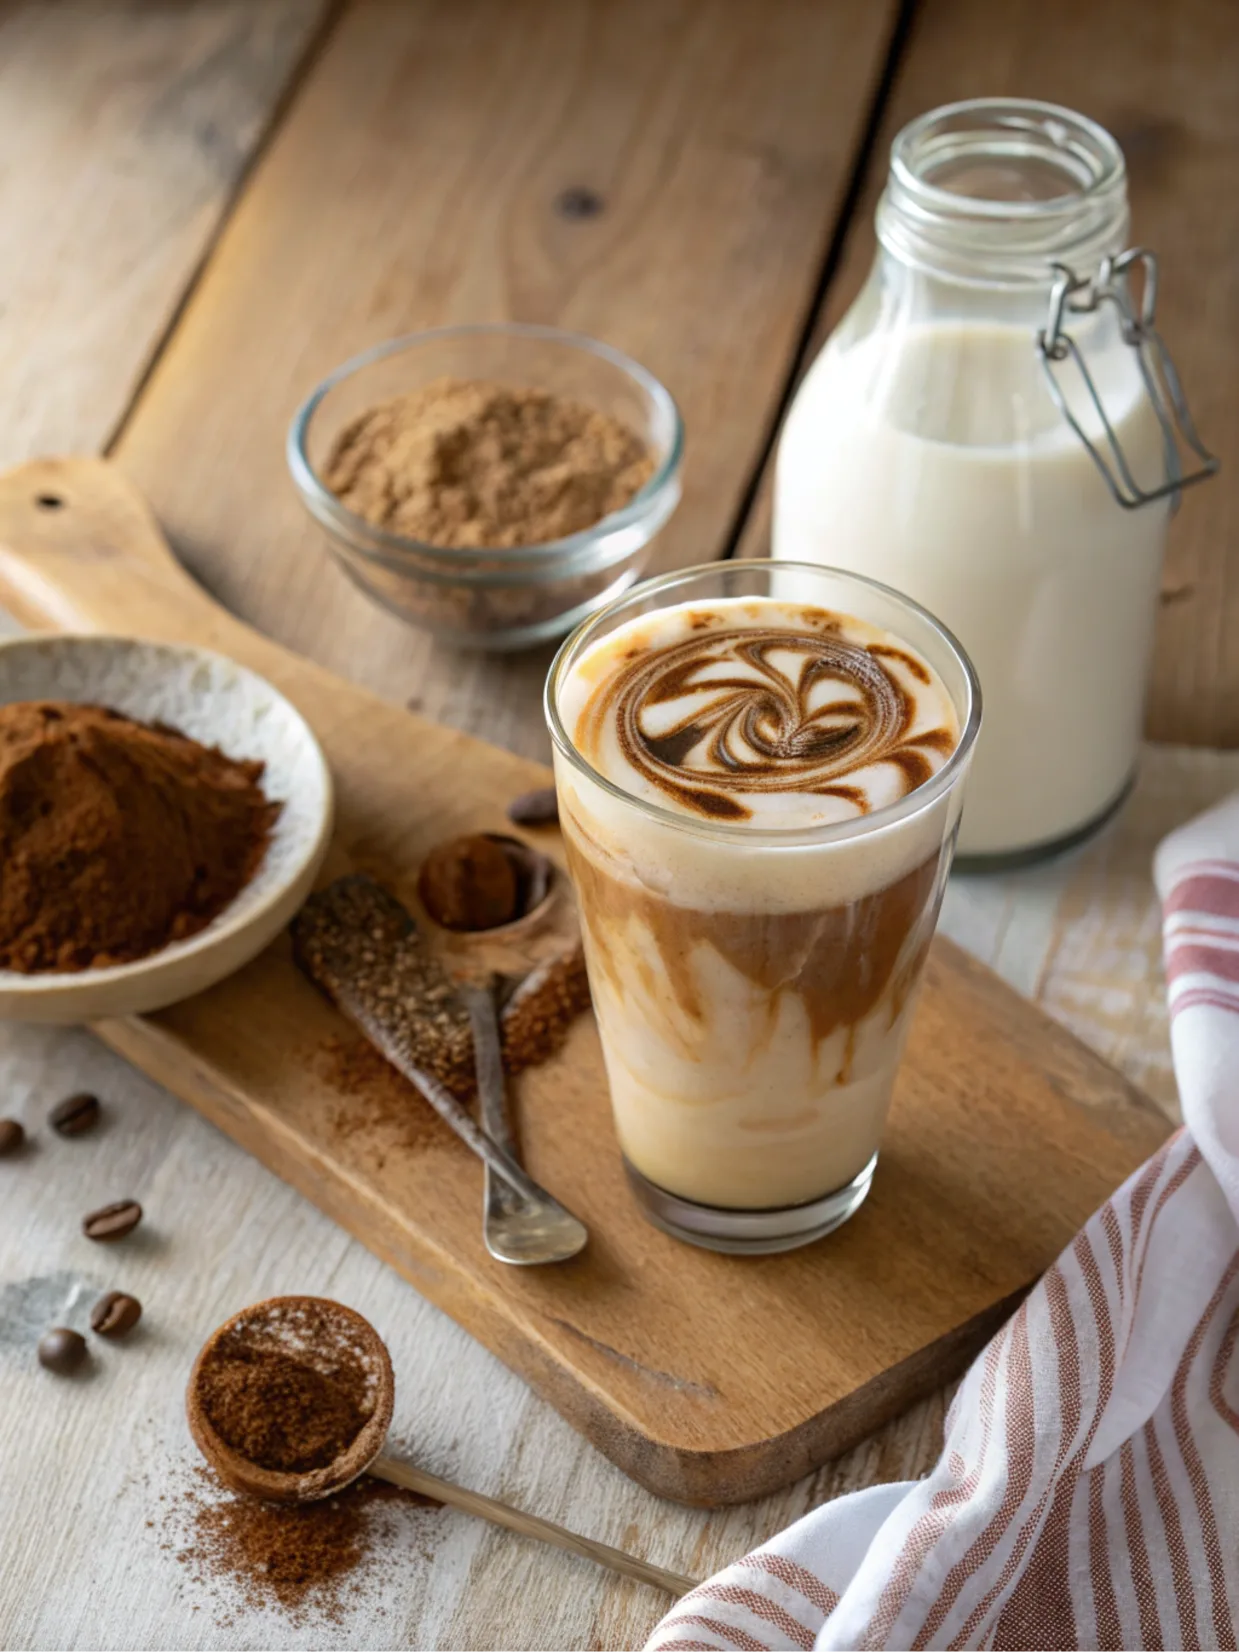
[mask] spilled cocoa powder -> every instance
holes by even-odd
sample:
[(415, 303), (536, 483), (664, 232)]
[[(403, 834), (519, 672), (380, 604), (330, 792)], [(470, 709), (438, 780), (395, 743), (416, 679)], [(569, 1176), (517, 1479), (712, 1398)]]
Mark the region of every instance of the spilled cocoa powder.
[(329, 1037), (315, 1051), (314, 1066), (321, 1079), (338, 1097), (328, 1116), (335, 1139), (343, 1141), (370, 1135), (382, 1165), (388, 1149), (419, 1151), (448, 1145), (455, 1139), (450, 1129), (415, 1088), (363, 1036)]
[(420, 1513), (440, 1505), (367, 1476), (329, 1499), (301, 1505), (276, 1505), (228, 1492), (210, 1469), (200, 1465), (172, 1476), (172, 1490), (161, 1495), (161, 1546), (175, 1554), (191, 1583), (211, 1595), (216, 1624), (225, 1628), (242, 1612), (274, 1607), (297, 1626), (340, 1622), (349, 1606), (364, 1603), (368, 1617), (384, 1615), (384, 1596), (398, 1566), (403, 1568)]

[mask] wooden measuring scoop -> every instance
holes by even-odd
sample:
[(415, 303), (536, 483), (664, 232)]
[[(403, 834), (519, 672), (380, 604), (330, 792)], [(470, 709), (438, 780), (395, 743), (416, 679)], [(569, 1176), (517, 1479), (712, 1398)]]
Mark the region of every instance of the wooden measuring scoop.
[[(213, 1332), (201, 1349), (190, 1374), (186, 1398), (188, 1423), (195, 1442), (223, 1482), (235, 1491), (278, 1503), (299, 1503), (331, 1496), (365, 1473), (596, 1562), (612, 1570), (681, 1597), (696, 1585), (693, 1581), (486, 1496), (448, 1482), (383, 1451), (394, 1405), (395, 1379), (388, 1350), (376, 1330), (354, 1310), (328, 1299), (293, 1295), (268, 1299), (243, 1310)], [(217, 1396), (222, 1374), (230, 1397), (227, 1415), (253, 1413), (277, 1463), (290, 1461), (296, 1450), (279, 1434), (278, 1399), (264, 1389), (263, 1353), (272, 1354), (286, 1379), (290, 1363), (324, 1382), (326, 1406), (332, 1387), (345, 1382), (362, 1424), (324, 1463), (314, 1457), (315, 1417), (300, 1408), (296, 1421), (310, 1432), (310, 1466), (296, 1470), (256, 1462), (224, 1435), (228, 1427)], [(331, 1439), (329, 1417), (316, 1436), (321, 1443)]]

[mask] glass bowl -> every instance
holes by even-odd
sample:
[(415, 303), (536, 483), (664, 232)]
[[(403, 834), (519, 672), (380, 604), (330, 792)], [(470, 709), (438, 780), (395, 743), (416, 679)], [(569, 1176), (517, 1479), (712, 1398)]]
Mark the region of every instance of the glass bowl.
[[(620, 352), (591, 338), (544, 326), (504, 323), (441, 328), (390, 340), (351, 359), (326, 378), (296, 412), (285, 447), (292, 477), (305, 506), (326, 531), (330, 551), (355, 584), (386, 610), (452, 644), (492, 651), (518, 650), (562, 635), (635, 581), (648, 559), (651, 542), (679, 503), (684, 428), (673, 397), (649, 372)], [(514, 549), (456, 549), (427, 544), (372, 525), (343, 505), (321, 480), (321, 472), (342, 429), (369, 408), (443, 377), (492, 381), (544, 391), (581, 402), (625, 422), (647, 442), (655, 462), (652, 476), (628, 504), (587, 529), (557, 540)]]

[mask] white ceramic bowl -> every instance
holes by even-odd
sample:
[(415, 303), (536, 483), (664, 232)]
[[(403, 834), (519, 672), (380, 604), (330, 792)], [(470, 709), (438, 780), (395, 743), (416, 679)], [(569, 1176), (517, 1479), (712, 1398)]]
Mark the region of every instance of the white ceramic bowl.
[(325, 758), (309, 726), (291, 704), (261, 677), (220, 655), (200, 649), (101, 636), (32, 636), (0, 641), (0, 704), (39, 698), (104, 705), (141, 720), (163, 722), (233, 758), (264, 762), (263, 791), (282, 807), (266, 856), (254, 878), (204, 930), (133, 963), (77, 972), (20, 973), (0, 970), (0, 1018), (62, 1024), (152, 1011), (202, 991), (251, 960), (288, 924), (308, 893), (329, 844), (332, 821), (332, 785)]

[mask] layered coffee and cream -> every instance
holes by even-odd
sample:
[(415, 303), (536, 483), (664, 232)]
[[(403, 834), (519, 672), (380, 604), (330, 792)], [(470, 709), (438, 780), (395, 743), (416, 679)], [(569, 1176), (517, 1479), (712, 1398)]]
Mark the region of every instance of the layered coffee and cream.
[(942, 769), (961, 739), (956, 706), (943, 681), (916, 649), (888, 631), (836, 611), (765, 596), (711, 599), (639, 614), (579, 652), (557, 686), (557, 710), (578, 761), (556, 750), (560, 811), (582, 913), (590, 973), (623, 1151), (633, 1168), (657, 1187), (704, 1206), (755, 1212), (805, 1203), (843, 1187), (869, 1166), (877, 1149), (915, 987), (936, 919), (959, 802), (952, 788), (929, 788), (919, 810), (914, 795)]

